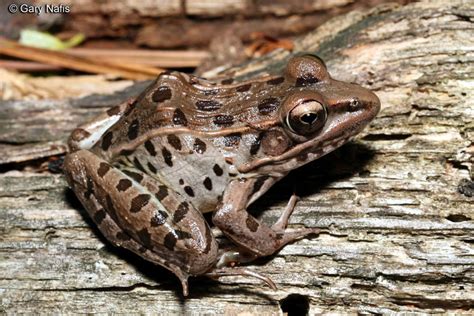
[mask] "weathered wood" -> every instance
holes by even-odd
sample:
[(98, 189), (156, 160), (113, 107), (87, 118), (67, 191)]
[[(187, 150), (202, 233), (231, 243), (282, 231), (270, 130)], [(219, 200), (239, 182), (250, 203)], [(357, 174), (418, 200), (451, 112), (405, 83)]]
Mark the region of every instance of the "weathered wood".
[(89, 40), (108, 38), (121, 38), (126, 40), (125, 46), (132, 44), (155, 48), (171, 48), (197, 46), (206, 46), (224, 30), (230, 30), (244, 40), (248, 41), (252, 32), (263, 32), (274, 37), (291, 36), (307, 32), (320, 25), (333, 16), (359, 8), (367, 8), (382, 2), (395, 1), (403, 3), (411, 0), (372, 0), (368, 3), (364, 1), (340, 0), (306, 0), (292, 1), (280, 0), (276, 1), (262, 0), (255, 1), (241, 0), (216, 1), (210, 0), (174, 0), (122, 1), (106, 0), (102, 1), (84, 0), (34, 0), (39, 5), (71, 5), (71, 12), (67, 14), (67, 18), (56, 22), (62, 26), (61, 35), (74, 34), (81, 31)]
[[(252, 266), (255, 270), (270, 275), (280, 287), (275, 293), (254, 279), (224, 278), (219, 281), (192, 279), (190, 299), (180, 298), (180, 286), (173, 275), (140, 259), (126, 251), (114, 248), (102, 238), (66, 185), (62, 176), (13, 170), (12, 164), (6, 165), (0, 177), (0, 310), (6, 312), (135, 312), (160, 313), (279, 314), (282, 306), (292, 309), (308, 305), (310, 313), (387, 313), (395, 311), (410, 311), (426, 313), (461, 312), (469, 313), (474, 306), (474, 199), (458, 192), (458, 183), (469, 181), (473, 163), (474, 119), (474, 62), (471, 55), (474, 48), (474, 6), (472, 1), (453, 0), (416, 3), (402, 8), (386, 7), (368, 13), (354, 13), (330, 22), (295, 43), (296, 51), (315, 51), (325, 59), (334, 77), (357, 82), (373, 89), (382, 99), (382, 111), (369, 128), (352, 143), (321, 159), (292, 173), (255, 204), (252, 211), (268, 222), (275, 220), (293, 189), (302, 197), (291, 220), (291, 224), (319, 227), (325, 231), (320, 236), (288, 245), (277, 255)], [(123, 96), (92, 98), (60, 103), (24, 102), (0, 104), (0, 119), (10, 124), (0, 130), (0, 142), (25, 146), (34, 142), (40, 144), (63, 139), (73, 126), (117, 101)], [(263, 72), (272, 72), (283, 66), (288, 53), (277, 52), (240, 68), (229, 68), (222, 72), (244, 78)], [(47, 114), (55, 108), (55, 115), (42, 116), (43, 130), (39, 126), (41, 111)], [(28, 124), (31, 114), (37, 115), (35, 124)]]

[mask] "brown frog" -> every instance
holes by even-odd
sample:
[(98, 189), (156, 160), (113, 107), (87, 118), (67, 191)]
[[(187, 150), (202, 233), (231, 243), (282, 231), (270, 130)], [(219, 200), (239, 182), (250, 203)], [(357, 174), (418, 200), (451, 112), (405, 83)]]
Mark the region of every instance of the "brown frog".
[[(274, 286), (271, 280), (260, 274), (233, 265), (273, 254), (286, 244), (318, 231), (314, 228), (287, 230), (286, 225), (296, 202), (293, 196), (277, 222), (270, 227), (247, 213), (246, 208), (289, 172), (336, 149), (362, 130), (377, 115), (381, 104), (375, 94), (357, 85), (337, 81), (331, 78), (323, 62), (314, 55), (300, 55), (290, 59), (282, 76), (270, 76), (233, 84), (231, 80), (215, 83), (177, 72), (163, 73), (135, 100), (112, 108), (92, 122), (79, 127), (72, 133), (69, 143), (71, 151), (65, 158), (64, 169), (68, 182), (105, 237), (114, 244), (129, 249), (145, 259), (171, 270), (181, 281), (184, 295), (188, 294), (188, 276), (204, 275), (215, 277), (226, 275), (247, 275), (259, 278)], [(203, 212), (213, 212), (212, 222), (237, 245), (235, 250), (221, 251), (203, 216)]]

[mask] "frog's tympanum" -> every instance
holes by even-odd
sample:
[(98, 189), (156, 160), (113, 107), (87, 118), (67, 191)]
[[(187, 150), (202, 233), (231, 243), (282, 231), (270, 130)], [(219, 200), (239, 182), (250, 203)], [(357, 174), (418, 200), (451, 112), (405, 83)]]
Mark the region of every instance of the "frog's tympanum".
[[(273, 254), (286, 244), (312, 233), (318, 233), (316, 228), (285, 229), (295, 203), (292, 198), (278, 221), (270, 227), (246, 212), (247, 207), (289, 172), (338, 148), (363, 129), (378, 113), (380, 104), (376, 95), (360, 86), (334, 80), (330, 76), (323, 62), (313, 55), (300, 55), (290, 59), (283, 74), (263, 77), (244, 82), (232, 83), (231, 79), (216, 83), (178, 72), (163, 73), (135, 100), (113, 107), (92, 122), (77, 128), (70, 137), (69, 145), (71, 150), (64, 161), (64, 170), (69, 184), (105, 237), (114, 244), (130, 250), (149, 261), (169, 269), (181, 280), (184, 296), (188, 293), (188, 276), (204, 275), (215, 277), (226, 275), (245, 275), (260, 278), (274, 288), (273, 282), (266, 277), (236, 264)], [(207, 222), (202, 215), (206, 212), (213, 212), (212, 221), (235, 245), (235, 249), (220, 250)]]

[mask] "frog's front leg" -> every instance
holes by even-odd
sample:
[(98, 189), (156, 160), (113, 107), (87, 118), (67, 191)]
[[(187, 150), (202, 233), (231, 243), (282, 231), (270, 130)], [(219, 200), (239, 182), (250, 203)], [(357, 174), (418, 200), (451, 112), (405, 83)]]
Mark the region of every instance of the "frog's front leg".
[(106, 238), (116, 245), (129, 249), (145, 259), (169, 269), (179, 277), (183, 286), (184, 295), (188, 294), (187, 280), (188, 276), (204, 274), (213, 269), (217, 260), (218, 252), (218, 245), (212, 233), (201, 212), (197, 210), (180, 195), (153, 178), (137, 170), (113, 166), (93, 153), (87, 150), (80, 150), (66, 155), (64, 166), (66, 177), (70, 185), (92, 218)]
[(292, 242), (310, 234), (315, 234), (319, 233), (319, 229), (313, 228), (306, 228), (289, 231), (286, 230), (287, 223), (296, 203), (296, 196), (292, 196), (286, 208), (277, 222), (271, 227), (261, 222), (248, 213), (246, 209), (250, 197), (254, 193), (256, 179), (248, 179), (244, 180), (235, 180), (229, 185), (224, 194), (222, 205), (213, 215), (213, 221), (223, 232), (227, 236), (237, 244), (250, 253), (234, 252), (230, 252), (220, 259), (220, 265), (234, 261), (241, 262), (247, 262), (259, 257), (271, 255), (288, 243)]
[(78, 127), (73, 131), (68, 141), (68, 145), (71, 151), (76, 151), (80, 149), (89, 149), (93, 147), (109, 128), (113, 125), (127, 112), (132, 110), (135, 104), (135, 99), (131, 99), (111, 108), (97, 117), (93, 120)]

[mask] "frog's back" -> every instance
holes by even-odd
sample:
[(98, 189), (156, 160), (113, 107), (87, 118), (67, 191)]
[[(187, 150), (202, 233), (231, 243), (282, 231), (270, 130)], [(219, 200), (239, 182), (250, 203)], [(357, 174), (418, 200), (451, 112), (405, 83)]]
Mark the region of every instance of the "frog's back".
[(188, 197), (199, 208), (204, 211), (214, 209), (230, 179), (239, 176), (235, 166), (248, 160), (250, 155), (255, 155), (259, 139), (259, 131), (249, 127), (254, 121), (255, 114), (269, 121), (274, 120), (280, 101), (276, 89), (285, 80), (278, 78), (270, 83), (266, 80), (245, 83), (217, 85), (213, 83), (179, 73), (160, 75), (126, 110), (120, 120), (105, 133), (101, 141), (95, 146), (94, 151), (112, 162), (136, 167)]

